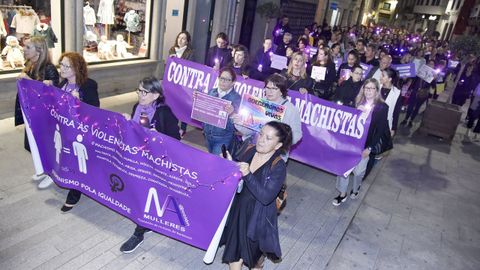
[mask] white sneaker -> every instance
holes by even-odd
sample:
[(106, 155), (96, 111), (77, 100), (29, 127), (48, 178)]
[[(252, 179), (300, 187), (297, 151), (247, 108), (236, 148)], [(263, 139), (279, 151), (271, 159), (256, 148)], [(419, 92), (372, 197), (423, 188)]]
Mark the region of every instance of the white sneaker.
[(38, 188), (41, 189), (45, 189), (49, 187), (53, 182), (53, 180), (50, 176), (46, 175), (45, 175), (44, 179), (39, 183)]
[(35, 174), (32, 176), (32, 180), (35, 181), (39, 181), (44, 179), (46, 175), (44, 174)]

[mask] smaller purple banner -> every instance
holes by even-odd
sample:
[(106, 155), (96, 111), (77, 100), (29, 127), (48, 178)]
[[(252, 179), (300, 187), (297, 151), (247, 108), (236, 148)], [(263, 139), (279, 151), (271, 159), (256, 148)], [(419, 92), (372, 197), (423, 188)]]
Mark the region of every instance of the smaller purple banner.
[(194, 94), (194, 99), (192, 109), (191, 118), (207, 124), (209, 124), (220, 128), (225, 129), (228, 119), (228, 114), (225, 108), (227, 105), (231, 105), (231, 101), (226, 100), (203, 93), (197, 90)]
[(409, 63), (407, 64), (402, 64), (392, 65), (392, 68), (396, 70), (398, 73), (400, 78), (411, 78), (416, 76), (415, 64), (413, 63)]

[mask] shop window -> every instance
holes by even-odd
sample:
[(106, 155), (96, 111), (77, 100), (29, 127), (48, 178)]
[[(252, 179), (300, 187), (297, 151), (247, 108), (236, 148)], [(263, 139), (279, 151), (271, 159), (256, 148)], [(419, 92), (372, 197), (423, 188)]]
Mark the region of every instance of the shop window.
[(0, 46), (1, 55), (0, 62), (0, 73), (5, 73), (18, 72), (22, 70), (26, 61), (23, 50), (25, 40), (32, 36), (41, 36), (46, 39), (50, 55), (52, 62), (56, 63), (62, 51), (62, 35), (60, 19), (61, 7), (60, 0), (32, 1), (4, 0), (0, 0), (0, 35), (1, 39)]
[(92, 63), (98, 63), (116, 61), (123, 61), (148, 57), (149, 47), (150, 22), (151, 10), (151, 0), (92, 0), (85, 3), (83, 10), (84, 24), (83, 55), (87, 62)]

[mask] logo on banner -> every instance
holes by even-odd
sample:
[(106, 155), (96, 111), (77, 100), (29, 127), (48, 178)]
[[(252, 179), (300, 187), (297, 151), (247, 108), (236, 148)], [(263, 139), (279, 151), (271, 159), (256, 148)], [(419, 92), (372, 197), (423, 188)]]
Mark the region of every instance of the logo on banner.
[[(144, 217), (150, 220), (154, 221), (181, 231), (185, 231), (185, 226), (189, 226), (189, 221), (186, 215), (183, 205), (179, 204), (175, 198), (171, 195), (167, 195), (161, 206), (157, 191), (155, 188), (151, 187), (149, 190), (145, 206), (144, 213)], [(177, 224), (172, 221), (169, 221), (162, 219), (167, 212), (167, 211), (172, 213), (176, 215), (180, 224)], [(152, 202), (153, 202), (155, 211), (154, 216), (150, 214)]]
[(110, 177), (110, 187), (112, 192), (124, 191), (124, 183), (122, 179), (117, 175), (115, 174), (111, 174)]

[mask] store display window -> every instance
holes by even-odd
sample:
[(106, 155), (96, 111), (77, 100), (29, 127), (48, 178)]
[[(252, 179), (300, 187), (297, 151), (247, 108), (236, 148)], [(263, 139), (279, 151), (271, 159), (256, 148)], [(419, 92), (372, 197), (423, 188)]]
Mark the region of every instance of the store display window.
[(148, 57), (148, 51), (150, 27), (151, 5), (151, 0), (94, 0), (90, 1), (86, 1), (83, 8), (84, 36), (84, 44), (83, 55), (87, 62), (91, 63), (95, 62), (118, 61), (143, 58)]
[(17, 72), (23, 69), (25, 62), (23, 46), (25, 40), (32, 36), (41, 36), (45, 38), (54, 64), (62, 52), (60, 41), (61, 40), (60, 19), (60, 9), (59, 0), (33, 1), (16, 1), (0, 0), (0, 50), (1, 54), (0, 61), (0, 73), (4, 73)]

